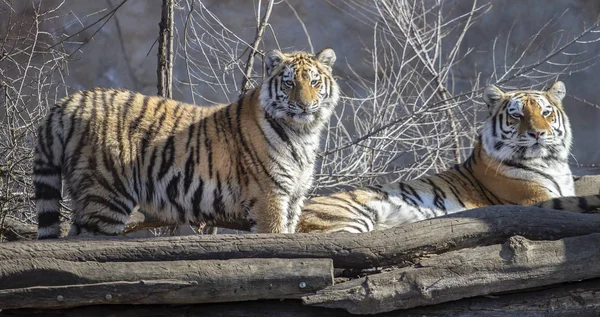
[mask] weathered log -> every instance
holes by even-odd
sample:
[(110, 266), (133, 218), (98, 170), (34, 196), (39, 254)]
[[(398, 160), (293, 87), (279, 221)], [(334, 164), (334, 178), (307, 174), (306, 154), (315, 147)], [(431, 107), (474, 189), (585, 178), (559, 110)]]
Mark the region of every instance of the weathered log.
[(331, 259), (251, 259), (195, 261), (145, 262), (136, 263), (114, 262), (107, 263), (89, 262), (73, 262), (51, 259), (39, 259), (29, 260), (20, 259), (0, 262), (0, 308), (60, 308), (99, 304), (182, 304), (239, 301), (263, 299), (298, 298), (302, 295), (333, 285), (333, 268)]
[[(377, 314), (380, 317), (538, 317), (595, 317), (600, 315), (600, 279), (582, 282), (563, 284), (541, 290), (493, 296), (470, 298), (447, 303)], [(32, 316), (47, 317), (99, 317), (110, 316), (133, 317), (142, 316), (165, 317), (191, 317), (195, 316), (210, 317), (238, 316), (249, 317), (345, 317), (356, 316), (340, 309), (332, 309), (302, 305), (299, 300), (271, 300), (267, 301), (255, 301), (190, 305), (99, 305), (57, 310), (39, 310), (29, 309), (5, 310), (0, 312), (0, 317)]]
[[(37, 238), (37, 225), (28, 224), (7, 215), (2, 221), (0, 217), (0, 233), (1, 237), (0, 242), (4, 239), (8, 241), (33, 240)], [(70, 225), (67, 223), (61, 223), (61, 230), (65, 235), (69, 230)]]
[(451, 216), (423, 221), (387, 230), (360, 234), (342, 233), (332, 234), (263, 234), (168, 237), (141, 239), (126, 238), (94, 240), (82, 239), (65, 239), (61, 241), (37, 241), (0, 243), (0, 261), (19, 258), (28, 259), (44, 257), (73, 261), (96, 261), (100, 262), (117, 261), (128, 262), (211, 259), (256, 258), (331, 258), (337, 268), (365, 268), (394, 265), (423, 254), (440, 253), (455, 249), (503, 242), (510, 236), (519, 235), (536, 240), (548, 240), (600, 232), (600, 216), (596, 215), (564, 212), (531, 207), (507, 206), (491, 206), (455, 214)]
[(583, 176), (574, 176), (574, 182), (576, 195), (580, 196), (595, 195), (600, 194), (600, 175), (587, 175)]
[(0, 234), (2, 238), (8, 241), (28, 240), (33, 239), (37, 236), (37, 228), (36, 226), (20, 222), (16, 219), (7, 216), (3, 219), (0, 218)]
[(354, 314), (370, 314), (435, 304), (471, 297), (587, 279), (600, 278), (600, 239), (600, 233), (591, 235), (567, 238), (555, 241), (532, 241), (519, 236), (511, 237), (505, 244), (458, 250), (430, 258), (424, 258), (414, 267), (403, 268), (384, 273), (376, 274), (335, 285), (302, 298), (305, 304), (331, 308), (342, 308)]

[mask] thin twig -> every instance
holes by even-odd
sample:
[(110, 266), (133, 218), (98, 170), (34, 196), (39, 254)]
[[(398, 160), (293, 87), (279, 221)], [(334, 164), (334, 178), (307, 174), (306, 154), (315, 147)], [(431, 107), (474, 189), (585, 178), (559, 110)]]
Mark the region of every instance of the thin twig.
[(246, 67), (244, 73), (244, 77), (241, 85), (242, 89), (240, 94), (243, 95), (251, 88), (249, 79), (251, 75), (254, 64), (254, 60), (255, 54), (259, 53), (258, 48), (259, 44), (262, 39), (263, 35), (273, 8), (274, 0), (269, 0), (265, 13), (263, 16), (257, 29), (256, 35), (251, 45), (252, 50), (249, 53), (248, 59), (246, 63)]

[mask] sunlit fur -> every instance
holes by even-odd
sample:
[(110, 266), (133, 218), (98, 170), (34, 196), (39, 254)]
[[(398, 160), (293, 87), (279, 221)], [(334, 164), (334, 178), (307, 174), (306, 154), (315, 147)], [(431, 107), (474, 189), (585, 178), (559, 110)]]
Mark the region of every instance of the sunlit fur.
[(302, 52), (284, 53), (273, 51), (266, 54), (267, 75), (262, 85), (230, 104), (201, 107), (155, 96), (151, 97), (123, 90), (97, 89), (79, 92), (64, 99), (51, 109), (40, 127), (34, 166), (34, 180), (39, 226), (38, 238), (55, 238), (59, 236), (59, 201), (61, 197), (61, 175), (73, 201), (73, 222), (70, 235), (85, 233), (114, 235), (121, 233), (131, 212), (137, 207), (168, 223), (211, 223), (220, 219), (245, 218), (251, 223), (255, 232), (294, 232), (306, 192), (312, 183), (314, 162), (321, 132), (339, 98), (339, 89), (330, 72), (336, 56), (333, 50), (326, 49), (315, 55)]
[[(338, 231), (361, 232), (384, 229), (398, 225), (484, 206), (501, 204), (532, 205), (557, 197), (574, 195), (573, 181), (568, 162), (572, 136), (569, 122), (562, 105), (562, 100), (565, 95), (565, 85), (557, 81), (548, 91), (512, 91), (504, 93), (495, 86), (488, 86), (483, 94), (489, 113), (472, 154), (465, 162), (441, 173), (405, 182), (367, 187), (314, 198), (305, 204), (298, 228), (298, 232), (333, 232)], [(590, 197), (588, 209), (579, 211), (588, 211), (598, 205), (598, 199)], [(545, 202), (546, 208), (550, 203), (559, 208), (559, 202)]]

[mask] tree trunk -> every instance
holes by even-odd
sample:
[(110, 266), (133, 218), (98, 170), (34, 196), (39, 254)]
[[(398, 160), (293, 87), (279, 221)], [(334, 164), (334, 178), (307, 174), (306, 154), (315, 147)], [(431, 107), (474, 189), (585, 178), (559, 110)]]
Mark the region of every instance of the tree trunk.
[(97, 261), (101, 262), (118, 261), (133, 262), (183, 260), (250, 258), (332, 258), (335, 267), (359, 269), (402, 264), (424, 254), (435, 254), (457, 249), (504, 242), (511, 236), (520, 235), (530, 239), (544, 239), (548, 240), (600, 232), (600, 217), (592, 214), (581, 214), (530, 207), (508, 206), (492, 206), (467, 211), (440, 218), (432, 219), (386, 230), (359, 234), (348, 233), (328, 234), (263, 234), (166, 237), (144, 239), (110, 238), (90, 240), (84, 239), (65, 239), (61, 241), (36, 241), (4, 243), (0, 245), (0, 261), (16, 259), (52, 258), (71, 261)]
[(73, 262), (44, 258), (31, 260), (18, 259), (0, 262), (0, 308), (63, 308), (97, 304), (187, 304), (285, 298), (298, 298), (303, 295), (333, 285), (333, 268), (331, 259), (240, 259), (234, 260), (147, 262), (134, 263), (116, 262), (103, 263), (95, 262)]
[(158, 90), (158, 95), (168, 98), (172, 98), (172, 83), (173, 61), (173, 54), (174, 20), (174, 7), (173, 0), (162, 0), (162, 11), (161, 20), (159, 24), (158, 55), (157, 53), (158, 59), (157, 77), (158, 82), (157, 86)]

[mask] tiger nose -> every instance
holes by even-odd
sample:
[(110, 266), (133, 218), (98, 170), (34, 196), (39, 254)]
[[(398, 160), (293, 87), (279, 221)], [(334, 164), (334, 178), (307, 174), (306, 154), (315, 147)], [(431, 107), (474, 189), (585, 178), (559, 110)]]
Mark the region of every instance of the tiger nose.
[(539, 130), (528, 130), (527, 133), (530, 136), (536, 139), (537, 140), (541, 137), (545, 136), (546, 132), (547, 131)]
[(297, 105), (304, 110), (306, 110), (310, 107), (310, 103), (301, 101), (297, 102)]

